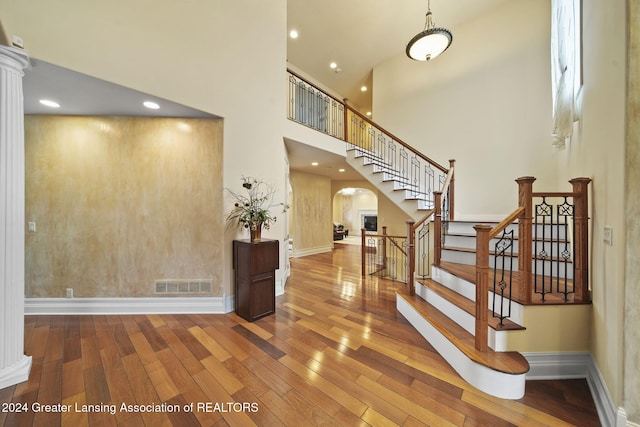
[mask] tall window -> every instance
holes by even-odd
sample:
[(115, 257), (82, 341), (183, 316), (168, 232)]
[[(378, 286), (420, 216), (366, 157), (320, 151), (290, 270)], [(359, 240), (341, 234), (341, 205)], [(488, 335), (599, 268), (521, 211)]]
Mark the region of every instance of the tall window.
[(553, 119), (552, 140), (554, 145), (559, 148), (564, 148), (571, 138), (573, 133), (573, 123), (577, 118), (575, 113), (576, 109), (576, 99), (581, 83), (581, 0), (552, 0), (551, 51), (553, 111)]

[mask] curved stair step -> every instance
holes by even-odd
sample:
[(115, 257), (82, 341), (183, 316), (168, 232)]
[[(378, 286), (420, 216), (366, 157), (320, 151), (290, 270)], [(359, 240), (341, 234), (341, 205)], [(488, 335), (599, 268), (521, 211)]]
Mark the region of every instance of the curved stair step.
[(447, 361), (461, 377), (478, 389), (496, 397), (508, 399), (519, 399), (524, 395), (525, 385), (525, 376), (529, 369), (528, 361), (518, 352), (495, 352), (490, 349), (486, 351), (479, 351), (475, 349), (473, 336), (468, 332), (428, 303), (417, 296), (410, 296), (403, 292), (397, 292), (396, 304), (399, 311)]

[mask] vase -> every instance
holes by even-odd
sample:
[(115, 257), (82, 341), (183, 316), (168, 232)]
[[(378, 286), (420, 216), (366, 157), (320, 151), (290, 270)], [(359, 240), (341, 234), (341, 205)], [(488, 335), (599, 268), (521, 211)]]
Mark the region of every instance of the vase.
[(255, 226), (251, 226), (250, 229), (250, 239), (252, 242), (256, 241), (260, 241), (261, 239), (262, 223), (256, 223)]

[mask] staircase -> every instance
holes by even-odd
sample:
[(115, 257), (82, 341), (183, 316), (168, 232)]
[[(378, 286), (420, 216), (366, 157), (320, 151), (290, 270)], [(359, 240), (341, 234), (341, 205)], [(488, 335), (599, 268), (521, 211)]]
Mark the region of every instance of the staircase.
[[(406, 238), (407, 258), (406, 289), (397, 293), (397, 309), (433, 346), (468, 383), (489, 394), (503, 399), (519, 399), (524, 395), (526, 375), (530, 367), (525, 355), (529, 353), (578, 351), (582, 332), (581, 323), (587, 323), (591, 314), (588, 284), (588, 178), (577, 178), (570, 181), (574, 189), (569, 192), (533, 193), (534, 177), (518, 178), (519, 207), (498, 224), (454, 221), (454, 161), (446, 168), (433, 161), (348, 106), (322, 93), (327, 105), (333, 105), (335, 109), (322, 108), (319, 123), (331, 123), (318, 130), (343, 139), (347, 145), (347, 162), (412, 218)], [(314, 109), (306, 105), (302, 94), (310, 91), (310, 83), (290, 72), (290, 105), (289, 118), (309, 126), (306, 116), (315, 116)], [(363, 277), (367, 260), (363, 249)]]
[[(535, 323), (540, 316), (554, 319), (554, 323), (559, 325), (572, 323), (573, 312), (557, 310), (558, 305), (582, 305), (587, 312), (589, 300), (583, 298), (584, 291), (571, 291), (574, 281), (574, 248), (567, 236), (578, 227), (571, 223), (538, 217), (538, 207), (548, 205), (547, 197), (578, 197), (577, 193), (534, 194), (543, 200), (536, 206), (536, 224), (524, 221), (526, 208), (521, 207), (502, 223), (485, 224), (478, 228), (477, 223), (447, 220), (442, 227), (441, 194), (438, 190), (433, 198), (424, 195), (428, 191), (394, 171), (386, 170), (385, 162), (369, 150), (353, 145), (347, 155), (347, 161), (416, 221), (431, 221), (430, 229), (440, 231), (435, 237), (436, 255), (429, 274), (422, 277), (414, 276), (414, 288), (398, 292), (396, 305), (399, 312), (411, 323), (469, 384), (486, 393), (503, 399), (519, 399), (524, 395), (526, 375), (530, 368), (527, 359), (518, 351), (524, 341), (531, 340), (532, 335), (527, 330), (527, 323)], [(485, 279), (490, 286), (484, 298), (476, 285), (478, 278), (478, 244), (476, 235), (495, 230), (487, 241)], [(529, 228), (532, 242), (520, 251), (518, 233)], [(531, 195), (534, 178), (520, 178)], [(536, 290), (531, 293), (529, 280), (520, 280), (533, 275)], [(546, 351), (548, 343), (536, 337), (541, 343), (538, 351)], [(509, 276), (508, 287), (501, 288), (505, 275)], [(523, 273), (518, 266), (522, 264), (530, 266)], [(531, 262), (520, 262), (520, 257), (531, 258)], [(574, 330), (566, 329), (564, 335), (575, 334)], [(551, 308), (539, 314), (542, 306)], [(545, 331), (535, 330), (534, 334), (539, 335)], [(499, 251), (506, 245), (510, 251)], [(504, 244), (504, 236), (508, 236), (508, 244)], [(505, 270), (493, 268), (503, 265)]]

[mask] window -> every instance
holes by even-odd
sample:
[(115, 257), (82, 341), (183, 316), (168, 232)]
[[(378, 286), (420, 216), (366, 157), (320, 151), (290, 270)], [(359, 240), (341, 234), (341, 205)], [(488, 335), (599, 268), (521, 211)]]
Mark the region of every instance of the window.
[(581, 33), (581, 0), (552, 0), (551, 47), (551, 63), (553, 107), (553, 125), (552, 134), (553, 144), (559, 148), (563, 148), (573, 135), (573, 123), (576, 119), (576, 100), (582, 82)]

